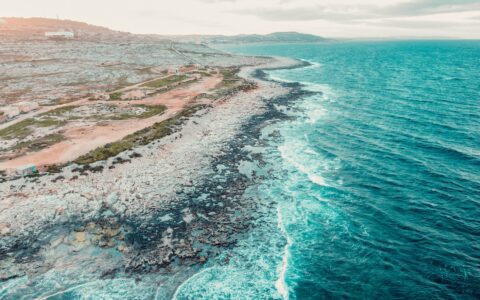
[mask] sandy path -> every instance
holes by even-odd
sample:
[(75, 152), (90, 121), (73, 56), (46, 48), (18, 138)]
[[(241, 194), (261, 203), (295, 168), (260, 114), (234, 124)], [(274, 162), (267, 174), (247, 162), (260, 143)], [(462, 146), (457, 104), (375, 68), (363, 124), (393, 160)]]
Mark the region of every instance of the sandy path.
[[(63, 104), (54, 105), (50, 106), (44, 106), (37, 110), (29, 112), (25, 114), (20, 115), (15, 118), (4, 123), (0, 124), (0, 130), (20, 122), (26, 119), (31, 118), (43, 113), (53, 110), (57, 108), (68, 106), (76, 106), (85, 104), (91, 102), (88, 97), (84, 98)], [(159, 77), (135, 84), (110, 92), (110, 93), (123, 92), (127, 91), (131, 89), (137, 88), (145, 84), (170, 76), (171, 75), (166, 75), (168, 76), (163, 76)], [(97, 102), (99, 101), (94, 101)]]
[(0, 162), (0, 169), (12, 169), (31, 164), (38, 166), (67, 163), (101, 146), (121, 139), (130, 134), (147, 127), (151, 126), (155, 123), (163, 121), (172, 117), (183, 109), (186, 105), (190, 103), (194, 97), (213, 88), (221, 81), (221, 77), (217, 76), (205, 78), (180, 90), (174, 90), (148, 98), (136, 101), (108, 101), (108, 103), (114, 103), (120, 105), (142, 104), (151, 105), (156, 105), (163, 104), (168, 108), (163, 114), (144, 119), (139, 119), (121, 120), (104, 122), (100, 125), (87, 124), (83, 123), (74, 123), (67, 126), (64, 134), (67, 139), (43, 150), (25, 155), (8, 161)]
[[(184, 88), (180, 89), (176, 89), (150, 97), (141, 100), (127, 101), (108, 101), (108, 103), (112, 103), (121, 106), (127, 106), (133, 104), (158, 105), (163, 104), (169, 109), (180, 107), (183, 108), (185, 103), (184, 102), (186, 100), (191, 99), (201, 93), (206, 92), (214, 88), (218, 84), (220, 83), (222, 79), (221, 76), (213, 76), (204, 78), (197, 82), (189, 85)], [(184, 101), (179, 101), (183, 99)]]

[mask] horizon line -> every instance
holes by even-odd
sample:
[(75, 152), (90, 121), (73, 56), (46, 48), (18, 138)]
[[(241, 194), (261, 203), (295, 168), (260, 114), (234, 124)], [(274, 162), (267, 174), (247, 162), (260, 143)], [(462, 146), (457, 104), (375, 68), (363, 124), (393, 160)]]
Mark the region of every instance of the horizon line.
[[(319, 34), (310, 33), (292, 30), (287, 30), (275, 31), (267, 33), (240, 33), (232, 34), (216, 33), (214, 34), (198, 33), (170, 34), (172, 33), (143, 33), (121, 30), (105, 25), (98, 25), (85, 21), (74, 19), (67, 19), (47, 17), (35, 16), (26, 17), (22, 16), (21, 17), (15, 16), (0, 16), (0, 20), (5, 19), (41, 19), (63, 21), (68, 21), (82, 23), (92, 26), (102, 27), (112, 31), (120, 32), (135, 35), (152, 35), (177, 37), (198, 36), (220, 36), (231, 37), (243, 35), (259, 35), (261, 36), (278, 33), (295, 33), (306, 34), (319, 37), (326, 39), (325, 42), (332, 41), (359, 40), (467, 40), (471, 41), (480, 40), (480, 37), (474, 37), (470, 38), (466, 37), (442, 36), (392, 36), (384, 37), (380, 36), (362, 37), (345, 37), (327, 36)], [(320, 42), (311, 42), (315, 44)]]

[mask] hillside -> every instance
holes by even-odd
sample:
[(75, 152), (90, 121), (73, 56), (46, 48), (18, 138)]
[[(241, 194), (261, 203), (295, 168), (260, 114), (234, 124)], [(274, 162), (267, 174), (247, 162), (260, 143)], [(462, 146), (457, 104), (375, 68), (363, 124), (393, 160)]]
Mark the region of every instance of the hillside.
[(254, 34), (244, 34), (231, 36), (223, 35), (182, 35), (176, 36), (144, 35), (132, 34), (127, 32), (115, 31), (108, 28), (89, 24), (84, 22), (44, 18), (0, 18), (0, 39), (23, 40), (40, 40), (45, 39), (45, 32), (56, 31), (69, 31), (74, 33), (76, 40), (97, 41), (107, 41), (112, 40), (116, 41), (137, 40), (147, 40), (172, 39), (181, 42), (208, 43), (215, 44), (238, 43), (313, 43), (326, 41), (326, 39), (319, 36), (295, 32), (278, 32), (264, 35)]
[(221, 35), (210, 35), (204, 36), (200, 35), (180, 36), (173, 37), (176, 40), (187, 42), (199, 42), (215, 44), (233, 44), (240, 43), (238, 44), (259, 43), (313, 43), (326, 41), (326, 39), (322, 37), (314, 35), (295, 32), (278, 32), (264, 35), (254, 34), (244, 34), (231, 36)]
[(211, 43), (281, 43), (316, 42), (321, 42), (326, 40), (321, 37), (313, 35), (294, 32), (277, 32), (265, 35), (259, 35), (255, 34), (251, 35), (222, 36), (210, 40)]
[(74, 32), (76, 38), (84, 40), (97, 39), (112, 39), (127, 38), (133, 35), (129, 34), (129, 33), (111, 30), (104, 27), (92, 25), (82, 22), (67, 20), (62, 20), (43, 18), (0, 18), (0, 37), (5, 38), (26, 40), (35, 39), (45, 39), (44, 33), (50, 31), (69, 31)]

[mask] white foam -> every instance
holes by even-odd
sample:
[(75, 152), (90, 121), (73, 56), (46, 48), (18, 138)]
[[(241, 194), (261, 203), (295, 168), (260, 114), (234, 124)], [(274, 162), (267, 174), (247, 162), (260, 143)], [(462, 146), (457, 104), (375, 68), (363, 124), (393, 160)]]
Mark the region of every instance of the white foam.
[(324, 178), (319, 175), (316, 174), (307, 167), (297, 162), (288, 155), (287, 147), (285, 145), (279, 147), (279, 150), (282, 158), (293, 166), (299, 171), (304, 174), (308, 177), (310, 181), (322, 186), (326, 186), (326, 182), (325, 182)]
[(282, 262), (278, 269), (279, 276), (275, 284), (277, 290), (284, 300), (289, 300), (289, 293), (288, 286), (286, 283), (286, 273), (288, 268), (289, 252), (290, 247), (292, 243), (291, 239), (288, 234), (285, 227), (283, 220), (283, 216), (282, 214), (280, 204), (277, 208), (278, 227), (284, 236), (286, 238), (287, 242), (284, 248), (284, 253), (283, 257)]
[(311, 65), (304, 67), (307, 68), (317, 68), (321, 67), (321, 64), (317, 62), (304, 59), (300, 59), (301, 61), (309, 63)]
[(23, 276), (15, 279), (10, 280), (0, 286), (0, 297), (2, 300), (5, 295), (6, 297), (6, 294), (10, 288), (14, 288), (23, 284), (25, 284), (29, 281), (28, 280), (27, 276)]
[[(195, 278), (201, 275), (202, 275), (202, 273), (209, 271), (215, 267), (208, 267), (210, 268), (206, 268), (199, 272), (195, 274), (183, 282), (183, 283), (179, 285), (175, 291), (174, 296), (173, 294), (172, 300), (177, 300), (178, 295), (181, 290), (185, 285), (186, 284)], [(158, 289), (155, 298), (155, 300), (157, 300), (157, 299)]]
[(302, 85), (305, 90), (313, 92), (319, 92), (323, 93), (332, 94), (331, 90), (329, 86), (324, 84), (315, 83), (304, 81), (299, 81), (289, 80), (278, 76), (271, 73), (269, 73), (268, 76), (269, 79), (279, 82), (288, 83), (298, 83)]
[(303, 87), (303, 89), (309, 91), (314, 92), (318, 92), (322, 93), (323, 98), (328, 99), (334, 98), (335, 94), (329, 85), (326, 84), (316, 83), (305, 81), (299, 81), (299, 82)]
[(326, 185), (325, 181), (323, 177), (317, 175), (307, 174), (309, 179), (313, 182), (317, 184), (317, 185), (324, 186)]
[(268, 73), (269, 80), (270, 79), (278, 82), (291, 83), (296, 83), (296, 81), (293, 81), (282, 78), (272, 74), (273, 73)]
[[(326, 99), (331, 100), (335, 98), (335, 94), (329, 85), (325, 84), (311, 82), (305, 81), (299, 81), (291, 80), (283, 78), (279, 74), (283, 71), (272, 71), (267, 73), (269, 79), (279, 82), (290, 83), (298, 83), (302, 85), (304, 90), (321, 93), (323, 98)], [(312, 65), (305, 68), (317, 68), (321, 66), (320, 63), (303, 60), (311, 64)]]
[[(96, 280), (98, 281), (87, 282), (82, 284), (76, 285), (66, 289), (47, 295), (41, 296), (35, 299), (40, 300), (46, 300), (50, 298), (64, 294), (75, 290), (79, 290), (84, 287), (89, 286), (93, 286), (98, 283), (103, 281), (99, 280)], [(94, 289), (90, 289), (91, 292)]]
[(324, 116), (327, 114), (327, 110), (323, 108), (315, 108), (317, 109), (310, 110), (308, 113), (308, 121), (306, 121), (310, 124), (314, 124)]

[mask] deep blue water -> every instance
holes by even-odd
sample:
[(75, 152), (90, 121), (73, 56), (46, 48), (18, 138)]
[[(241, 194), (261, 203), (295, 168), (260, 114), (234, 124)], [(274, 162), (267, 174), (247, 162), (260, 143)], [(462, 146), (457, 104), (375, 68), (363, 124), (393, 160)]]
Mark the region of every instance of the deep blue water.
[(272, 139), (263, 152), (274, 174), (253, 191), (259, 198), (276, 200), (279, 206), (269, 230), (244, 245), (242, 259), (226, 268), (200, 274), (184, 287), (183, 295), (214, 295), (218, 297), (267, 299), (272, 298), (309, 299), (351, 298), (378, 299), (469, 299), (480, 298), (480, 41), (397, 41), (393, 42), (352, 42), (309, 45), (264, 45), (226, 47), (226, 50), (255, 55), (274, 55), (298, 58), (311, 62), (312, 66), (300, 69), (269, 71), (271, 79), (303, 83), (305, 89), (316, 93), (301, 97), (282, 109), (296, 118), (272, 123), (263, 130), (267, 140), (270, 132), (280, 133), (281, 138)]

